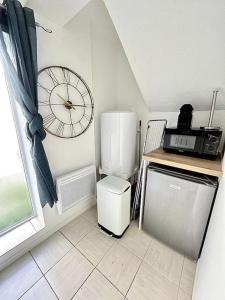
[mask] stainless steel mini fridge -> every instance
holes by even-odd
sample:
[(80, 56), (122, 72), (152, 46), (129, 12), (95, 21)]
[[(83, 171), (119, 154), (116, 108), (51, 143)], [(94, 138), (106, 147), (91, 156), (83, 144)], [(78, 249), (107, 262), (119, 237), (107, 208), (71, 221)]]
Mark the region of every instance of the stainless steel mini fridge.
[(207, 223), (218, 183), (216, 178), (171, 168), (161, 168), (160, 166), (154, 165), (148, 169), (147, 175), (146, 194), (145, 199), (144, 214), (143, 229), (150, 234), (181, 253), (193, 259), (198, 259)]

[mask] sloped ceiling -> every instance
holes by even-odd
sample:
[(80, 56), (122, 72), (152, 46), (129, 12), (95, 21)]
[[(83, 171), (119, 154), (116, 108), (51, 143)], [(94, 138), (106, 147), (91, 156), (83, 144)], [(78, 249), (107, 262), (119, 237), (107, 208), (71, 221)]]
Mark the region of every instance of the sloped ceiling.
[(27, 2), (26, 5), (33, 9), (41, 15), (48, 19), (59, 26), (63, 26), (73, 18), (90, 0), (27, 0), (29, 1), (24, 0), (22, 1)]
[(224, 91), (225, 81), (225, 0), (170, 0), (164, 1), (160, 0), (104, 0), (121, 41), (135, 77), (142, 93), (143, 97), (151, 111), (177, 111), (182, 104), (191, 103), (196, 110), (209, 110), (213, 88), (218, 87), (222, 88), (217, 101), (217, 109), (225, 109), (225, 95)]
[[(221, 91), (218, 97), (216, 109), (225, 109), (225, 19), (224, 15), (225, 5), (225, 0), (176, 0), (102, 0), (105, 4), (120, 39), (143, 98), (151, 111), (178, 111), (181, 105), (185, 103), (191, 103), (195, 110), (209, 110), (213, 89), (219, 87)], [(28, 0), (27, 5), (57, 25), (62, 26), (68, 23), (90, 0)]]

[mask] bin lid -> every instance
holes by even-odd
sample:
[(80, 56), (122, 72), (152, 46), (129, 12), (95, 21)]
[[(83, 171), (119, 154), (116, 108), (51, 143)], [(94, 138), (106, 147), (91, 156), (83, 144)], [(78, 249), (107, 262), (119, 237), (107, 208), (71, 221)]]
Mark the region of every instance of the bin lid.
[(130, 187), (130, 183), (127, 181), (121, 178), (114, 176), (108, 176), (104, 178), (97, 183), (102, 188), (112, 193), (118, 194), (122, 194), (124, 192)]

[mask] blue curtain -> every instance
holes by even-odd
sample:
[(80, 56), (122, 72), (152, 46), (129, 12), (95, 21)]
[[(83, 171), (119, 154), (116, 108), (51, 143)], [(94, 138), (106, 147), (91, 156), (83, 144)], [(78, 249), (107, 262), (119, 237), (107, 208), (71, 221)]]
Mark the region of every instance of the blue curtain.
[(36, 175), (41, 203), (43, 207), (47, 203), (52, 207), (57, 200), (57, 196), (55, 187), (52, 176), (42, 142), (46, 136), (43, 126), (43, 120), (38, 111), (37, 80), (37, 44), (35, 20), (33, 12), (31, 9), (22, 7), (19, 1), (15, 0), (6, 0), (2, 3), (6, 8), (7, 23), (10, 42), (11, 51), (10, 55), (6, 45), (5, 36), (0, 26), (0, 55), (3, 65), (8, 86), (12, 95), (18, 102), (27, 121), (27, 125), (26, 129), (27, 137), (31, 143), (31, 154)]

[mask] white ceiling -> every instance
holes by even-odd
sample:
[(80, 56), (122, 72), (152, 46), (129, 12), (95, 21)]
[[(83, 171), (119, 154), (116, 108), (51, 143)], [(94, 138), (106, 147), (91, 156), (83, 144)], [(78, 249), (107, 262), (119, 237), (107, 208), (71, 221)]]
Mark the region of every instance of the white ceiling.
[[(169, 0), (165, 1), (153, 0), (132, 0), (132, 6), (130, 0), (104, 0), (122, 44), (136, 80), (145, 101), (151, 111), (178, 111), (181, 105), (185, 103), (191, 103), (195, 110), (209, 110), (213, 88), (221, 88), (217, 103), (217, 109), (225, 109), (225, 19), (224, 15), (225, 5), (225, 0)], [(63, 26), (71, 20), (90, 0), (29, 0), (27, 4), (36, 12), (59, 26)]]
[(28, 3), (25, 3), (37, 13), (43, 16), (49, 20), (50, 21), (60, 26), (63, 26), (79, 12), (90, 0), (37, 0), (21, 0), (21, 2), (24, 1)]
[(153, 0), (104, 0), (121, 41), (135, 77), (146, 103), (151, 111), (177, 111), (183, 103), (191, 103), (196, 110), (209, 110), (213, 89), (219, 86), (222, 90), (218, 95), (217, 109), (225, 109), (225, 103), (225, 4), (225, 0), (169, 0), (165, 1)]

